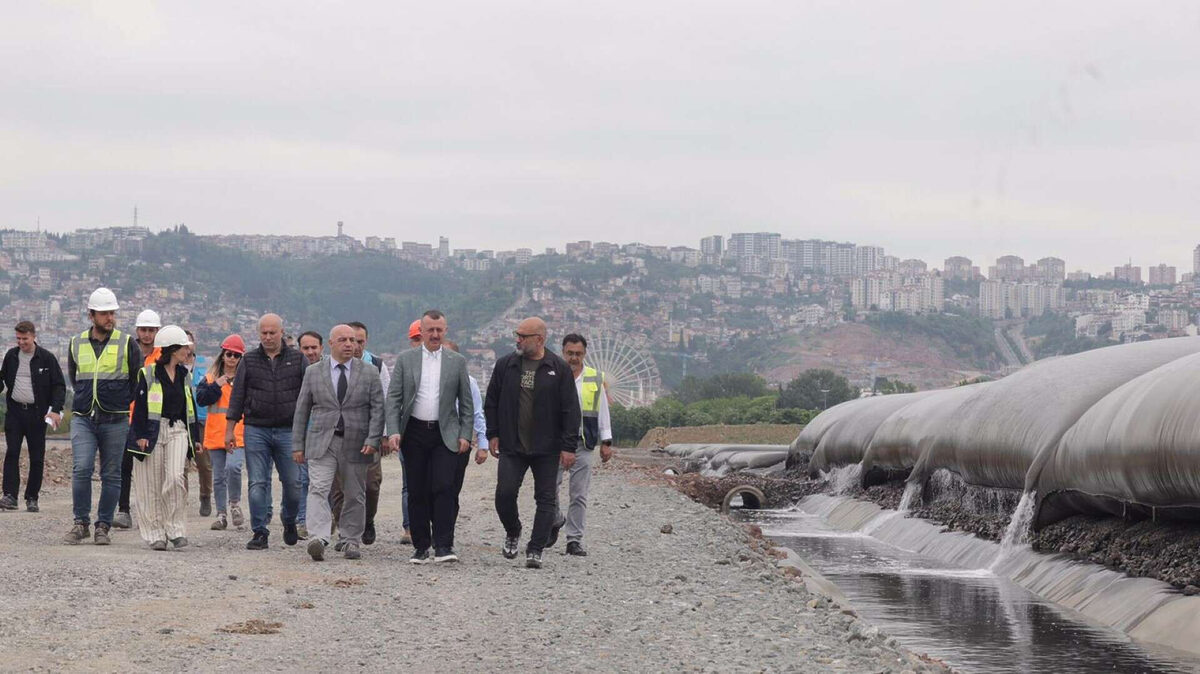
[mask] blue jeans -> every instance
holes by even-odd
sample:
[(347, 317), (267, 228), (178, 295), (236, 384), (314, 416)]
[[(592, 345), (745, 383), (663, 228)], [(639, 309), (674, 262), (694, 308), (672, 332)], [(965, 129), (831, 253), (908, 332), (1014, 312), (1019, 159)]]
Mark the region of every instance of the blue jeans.
[(297, 465), (299, 496), (299, 502), (296, 522), (302, 524), (306, 523), (306, 504), (309, 487), (309, 465), (306, 463)]
[(96, 522), (110, 525), (120, 496), (121, 484), (121, 468), (129, 426), (127, 418), (121, 417), (114, 421), (97, 424), (91, 417), (73, 416), (70, 431), (73, 459), (72, 490), (74, 521), (89, 523), (92, 498), (92, 482), (97, 452), (100, 456), (101, 487)]
[(227, 502), (238, 503), (241, 499), (242, 470), (245, 459), (245, 451), (242, 447), (231, 450), (208, 450), (212, 462), (213, 478), (213, 491), (218, 514), (227, 512)]
[(247, 471), (249, 476), (249, 500), (252, 528), (255, 533), (268, 534), (267, 515), (271, 497), (268, 487), (270, 482), (272, 463), (278, 472), (283, 494), (280, 516), (282, 523), (286, 526), (294, 525), (299, 499), (299, 488), (297, 482), (297, 465), (292, 458), (291, 427), (270, 428), (245, 425), (244, 432)]

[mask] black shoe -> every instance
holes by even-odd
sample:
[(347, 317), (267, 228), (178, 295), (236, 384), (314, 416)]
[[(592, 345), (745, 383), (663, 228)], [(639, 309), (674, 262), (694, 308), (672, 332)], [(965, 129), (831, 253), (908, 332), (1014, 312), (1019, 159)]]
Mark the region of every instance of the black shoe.
[(527, 551), (525, 568), (538, 569), (542, 568), (541, 551)]
[(374, 543), (376, 539), (376, 530), (373, 522), (366, 522), (361, 538), (363, 545), (370, 545)]
[(8, 495), (4, 495), (0, 500), (0, 509), (5, 510), (16, 510), (18, 507), (17, 502), (15, 497)]
[(503, 556), (508, 559), (515, 559), (518, 553), (519, 535), (513, 536), (506, 536), (503, 546), (502, 551)]
[(560, 531), (566, 522), (565, 517), (563, 519), (556, 521), (551, 528), (547, 542), (545, 547), (551, 547), (555, 545), (559, 537)]
[(268, 549), (269, 534), (256, 532), (246, 546), (246, 549), (251, 550), (264, 550)]
[(455, 562), (459, 562), (459, 558), (452, 548), (443, 548), (441, 549), (436, 549), (434, 555), (433, 561), (436, 563)]
[(26, 510), (29, 512), (39, 512), (38, 500), (36, 499), (26, 499)]
[(408, 561), (413, 564), (427, 564), (432, 562), (428, 549), (416, 550)]
[(283, 524), (283, 540), (286, 545), (291, 546), (295, 545), (299, 539), (298, 531), (296, 526), (294, 523), (290, 524)]
[(202, 497), (200, 501), (199, 515), (203, 517), (207, 517), (211, 515), (212, 512), (211, 497)]
[(345, 551), (349, 541), (345, 539), (341, 539), (335, 543), (334, 548), (335, 552), (343, 552)]
[(576, 541), (568, 541), (566, 548), (566, 554), (574, 556), (587, 556), (588, 553), (583, 548), (580, 542)]

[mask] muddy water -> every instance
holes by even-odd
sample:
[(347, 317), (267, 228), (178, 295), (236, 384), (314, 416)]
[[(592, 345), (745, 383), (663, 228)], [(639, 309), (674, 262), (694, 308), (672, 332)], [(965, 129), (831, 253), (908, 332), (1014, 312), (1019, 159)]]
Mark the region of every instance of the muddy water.
[(1079, 616), (1044, 601), (1006, 579), (1000, 578), (985, 569), (964, 569), (895, 548), (865, 535), (832, 530), (819, 517), (801, 512), (741, 511), (741, 518), (760, 524), (768, 537), (797, 552), (845, 593), (863, 618), (890, 634), (911, 649), (941, 659), (957, 669), (972, 672), (1200, 672), (1200, 662), (1180, 653), (1138, 645), (1119, 632), (1087, 623)]

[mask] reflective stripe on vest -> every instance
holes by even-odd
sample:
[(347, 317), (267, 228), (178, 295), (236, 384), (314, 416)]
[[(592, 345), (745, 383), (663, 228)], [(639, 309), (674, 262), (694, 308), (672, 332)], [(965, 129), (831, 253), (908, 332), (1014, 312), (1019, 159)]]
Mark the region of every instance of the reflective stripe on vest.
[[(162, 383), (157, 378), (154, 373), (155, 365), (145, 367), (142, 371), (142, 375), (149, 384), (147, 392), (147, 416), (149, 421), (160, 421), (162, 417), (163, 393)], [(191, 386), (184, 384), (187, 413), (187, 424), (193, 426), (196, 422), (195, 409)]]
[(602, 388), (603, 377), (593, 368), (585, 366), (581, 380), (581, 412), (583, 417), (598, 417), (599, 403), (599, 398)]
[(99, 381), (128, 379), (129, 373), (127, 354), (128, 339), (120, 330), (113, 330), (99, 357), (97, 357), (89, 339), (90, 329), (71, 339), (70, 350), (76, 364), (75, 382), (77, 394), (82, 392), (79, 388), (80, 383), (91, 382), (92, 395), (91, 404), (105, 412), (116, 413), (121, 411), (105, 409), (99, 399)]

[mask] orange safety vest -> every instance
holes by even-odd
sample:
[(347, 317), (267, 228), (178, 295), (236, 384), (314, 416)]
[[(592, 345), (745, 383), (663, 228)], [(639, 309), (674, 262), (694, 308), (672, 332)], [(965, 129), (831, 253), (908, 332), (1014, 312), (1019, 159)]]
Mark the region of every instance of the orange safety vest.
[[(208, 406), (204, 432), (203, 444), (206, 449), (213, 450), (226, 449), (225, 440), (225, 433), (227, 426), (227, 414), (232, 392), (232, 383), (227, 383), (222, 389), (222, 394), (220, 399), (216, 404)], [(234, 428), (236, 447), (244, 447), (244, 421), (239, 421)], [(211, 371), (205, 375), (205, 381), (209, 383), (215, 382), (215, 377)]]

